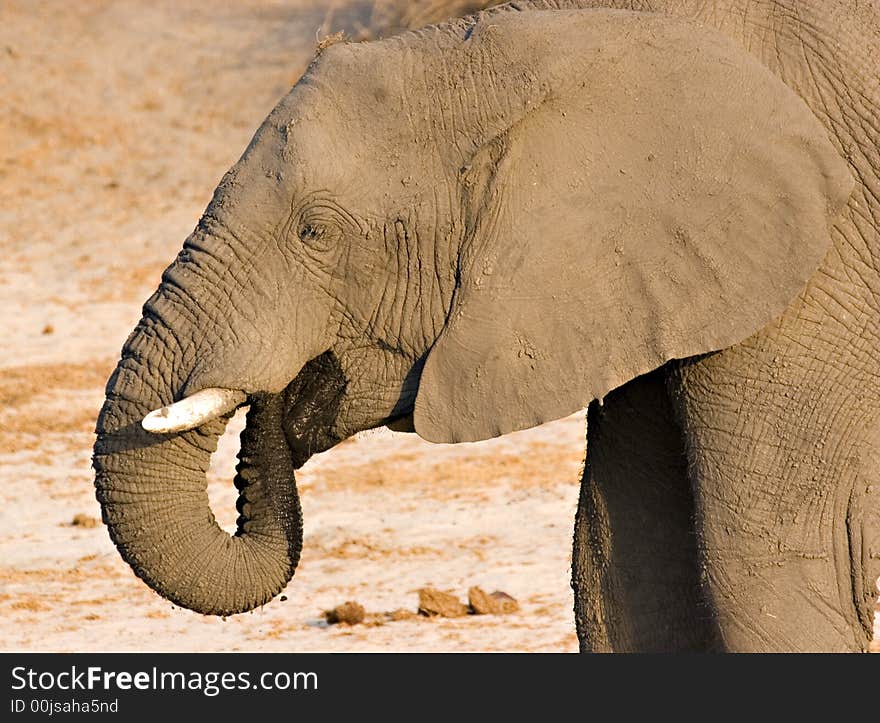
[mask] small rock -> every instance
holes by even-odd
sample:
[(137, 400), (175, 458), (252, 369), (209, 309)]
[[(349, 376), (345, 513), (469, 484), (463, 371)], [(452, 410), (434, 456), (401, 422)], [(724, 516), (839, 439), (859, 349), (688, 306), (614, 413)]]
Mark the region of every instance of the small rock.
[(518, 602), (510, 595), (502, 591), (498, 591), (488, 594), (479, 587), (475, 586), (469, 589), (468, 594), (469, 606), (472, 613), (479, 615), (500, 615), (514, 613), (519, 610)]
[(467, 616), (468, 608), (457, 599), (454, 595), (431, 588), (418, 589), (419, 599), (418, 613), (428, 617), (442, 617), (453, 618)]
[(328, 624), (338, 624), (355, 625), (363, 622), (365, 617), (365, 608), (360, 604), (353, 601), (349, 601), (323, 613)]
[(88, 515), (82, 513), (78, 513), (73, 518), (69, 525), (76, 527), (80, 527), (89, 529), (97, 527), (101, 524), (101, 521)]
[(54, 333), (54, 327), (50, 324), (46, 324), (41, 331), (42, 335), (50, 335)]

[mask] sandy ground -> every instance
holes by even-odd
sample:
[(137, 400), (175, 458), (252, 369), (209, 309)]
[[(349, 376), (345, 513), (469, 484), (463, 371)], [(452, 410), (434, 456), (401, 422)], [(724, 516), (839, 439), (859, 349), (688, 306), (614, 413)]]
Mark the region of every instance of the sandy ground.
[[(194, 225), (221, 175), (236, 160), (260, 121), (303, 71), (319, 38), (343, 27), (355, 33), (370, 20), (369, 3), (254, 0), (222, 3), (115, 0), (5, 0), (0, 6), (0, 306), (3, 311), (0, 365), (0, 650), (445, 650), (576, 650), (569, 582), (570, 540), (583, 446), (583, 415), (478, 445), (431, 446), (410, 435), (370, 432), (310, 461), (299, 477), (306, 529), (302, 563), (283, 597), (252, 613), (221, 621), (175, 608), (137, 580), (109, 542), (93, 492), (90, 459), (94, 425), (105, 382), (142, 304)], [(504, 590), (521, 602), (519, 614), (444, 620), (416, 619), (369, 627), (326, 626), (321, 611), (351, 599), (374, 611), (416, 608), (417, 589), (428, 585), (464, 596), (471, 585)], [(209, 491), (220, 524), (234, 526), (232, 471), (242, 419), (234, 419), (213, 461)]]

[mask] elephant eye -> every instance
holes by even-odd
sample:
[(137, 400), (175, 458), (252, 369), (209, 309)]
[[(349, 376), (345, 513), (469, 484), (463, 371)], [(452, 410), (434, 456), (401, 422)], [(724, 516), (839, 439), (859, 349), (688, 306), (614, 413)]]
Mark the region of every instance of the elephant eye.
[(306, 223), (301, 228), (299, 234), (301, 240), (305, 243), (309, 244), (317, 242), (323, 237), (324, 233), (323, 229), (313, 224)]
[(333, 229), (322, 224), (311, 221), (303, 221), (300, 226), (298, 232), (299, 238), (304, 245), (310, 248), (321, 251), (329, 250), (333, 244), (334, 236)]

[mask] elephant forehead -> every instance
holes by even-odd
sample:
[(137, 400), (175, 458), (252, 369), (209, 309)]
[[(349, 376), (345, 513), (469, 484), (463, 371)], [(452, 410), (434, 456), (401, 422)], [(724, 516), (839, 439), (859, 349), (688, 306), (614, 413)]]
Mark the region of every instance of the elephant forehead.
[(439, 175), (437, 162), (415, 139), (398, 135), (390, 141), (370, 129), (363, 129), (329, 114), (326, 118), (310, 118), (297, 114), (289, 114), (287, 122), (275, 123), (264, 132), (252, 154), (255, 162), (251, 171), (283, 189), (289, 202), (295, 206), (317, 197), (330, 199), (347, 206), (352, 213), (359, 209), (365, 214), (379, 214), (411, 207), (434, 198)]
[(438, 154), (437, 127), (445, 127), (437, 103), (438, 84), (426, 79), (431, 73), (425, 57), (428, 50), (422, 43), (412, 42), (405, 45), (380, 42), (376, 43), (337, 45), (327, 49), (315, 62), (274, 112), (278, 127), (284, 129), (290, 153), (304, 160), (324, 161), (328, 150), (355, 163), (359, 160), (381, 162), (378, 171)]

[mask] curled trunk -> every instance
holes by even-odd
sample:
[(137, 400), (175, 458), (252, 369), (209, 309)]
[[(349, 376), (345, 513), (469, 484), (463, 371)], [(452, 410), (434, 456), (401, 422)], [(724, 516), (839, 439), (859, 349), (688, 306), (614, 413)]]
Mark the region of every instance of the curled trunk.
[(140, 423), (146, 413), (172, 401), (172, 391), (181, 385), (167, 370), (179, 368), (174, 357), (175, 339), (161, 322), (148, 315), (128, 341), (121, 360), (108, 385), (106, 402), (99, 418), (94, 456), (97, 494), (111, 537), (126, 561), (147, 584), (174, 603), (204, 614), (227, 615), (246, 611), (268, 602), (285, 587), (295, 570), (301, 548), (302, 524), (291, 456), (280, 422), (283, 414), (281, 394), (252, 397), (234, 484), (239, 489), (237, 533), (231, 536), (219, 527), (209, 506), (205, 473), (227, 420), (219, 420), (184, 434), (164, 436), (145, 432)]

